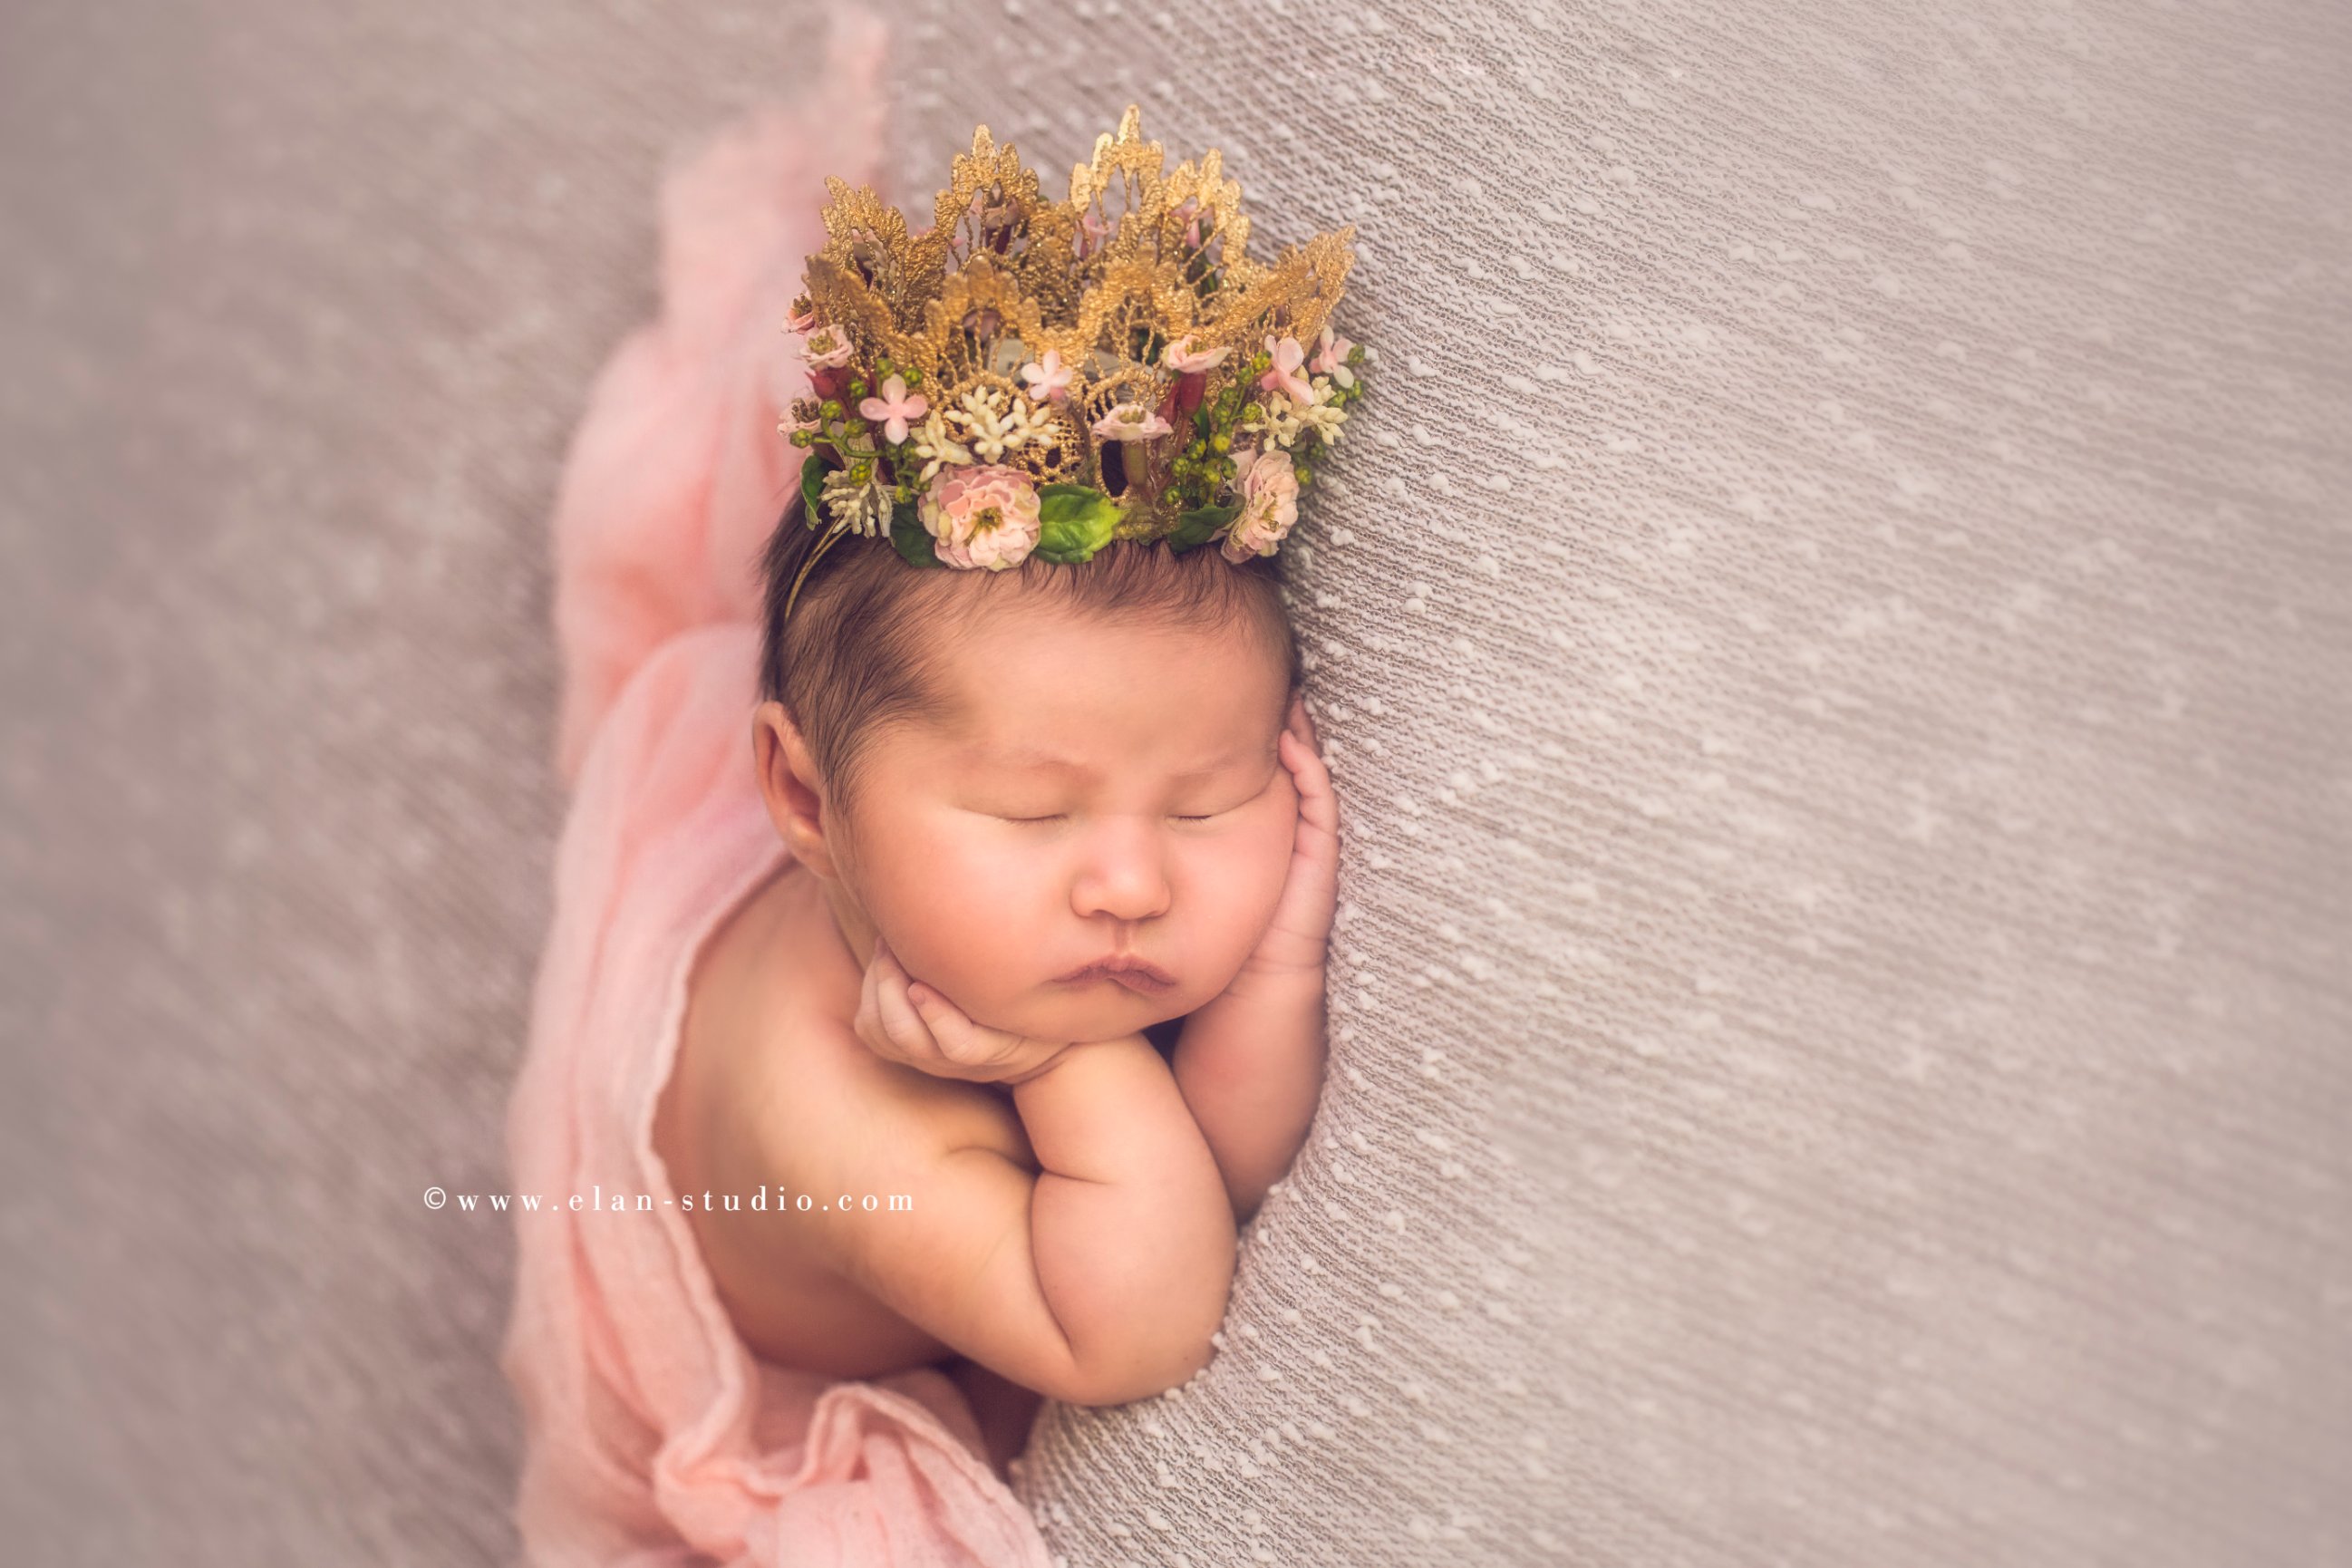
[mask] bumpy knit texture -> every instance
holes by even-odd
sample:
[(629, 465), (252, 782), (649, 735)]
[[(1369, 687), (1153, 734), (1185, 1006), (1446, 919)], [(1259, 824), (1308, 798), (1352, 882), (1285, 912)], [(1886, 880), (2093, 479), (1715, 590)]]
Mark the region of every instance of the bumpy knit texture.
[(1344, 329), (1380, 346), (1377, 380), (1288, 552), (1346, 831), (1329, 1089), (1306, 1154), (1247, 1236), (1221, 1357), (1183, 1393), (1107, 1414), (1052, 1409), (1022, 1483), (1055, 1549), (1077, 1564), (2293, 1563), (2352, 1556), (2352, 572), (2345, 11), (2314, 6), (1581, 5), (1190, 6), (926, 3), (904, 39), (900, 193), (922, 202), (976, 119), (1059, 180), (1130, 99), (1174, 160), (1222, 146), (1265, 247), (1351, 221), (1361, 236)]
[[(1223, 146), (1267, 246), (1352, 219), (1363, 238), (1345, 310), (1386, 371), (1289, 548), (1347, 833), (1330, 1090), (1300, 1167), (1249, 1234), (1223, 1354), (1183, 1396), (1045, 1418), (1023, 1488), (1067, 1565), (2291, 1564), (2352, 1559), (2352, 12), (2336, 0), (1568, 0), (1538, 6), (929, 0), (895, 8), (898, 197), (922, 203), (979, 120), (1059, 177), (1131, 99), (1173, 156)], [(12, 1562), (498, 1563), (510, 1546), (516, 1426), (494, 1359), (509, 1298), (511, 1224), (419, 1205), (425, 1185), (493, 1191), (561, 816), (545, 525), (566, 440), (597, 367), (653, 303), (660, 166), (752, 102), (803, 90), (823, 13), (810, 3), (11, 0), (0, 45), (0, 1510)]]

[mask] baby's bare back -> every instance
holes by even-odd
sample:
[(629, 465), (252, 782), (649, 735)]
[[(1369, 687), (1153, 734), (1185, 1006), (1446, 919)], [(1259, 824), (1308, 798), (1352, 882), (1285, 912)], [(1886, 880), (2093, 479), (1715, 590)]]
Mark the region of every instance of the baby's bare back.
[[(676, 1064), (657, 1106), (653, 1143), (683, 1205), (720, 1299), (747, 1346), (772, 1363), (841, 1377), (875, 1377), (956, 1357), (959, 1352), (887, 1307), (838, 1268), (818, 1223), (849, 1201), (859, 1226), (906, 1224), (927, 1163), (950, 1148), (985, 1148), (1034, 1173), (1038, 1167), (1008, 1092), (992, 1086), (940, 1080), (873, 1057), (851, 1031), (861, 976), (833, 934), (814, 878), (790, 861), (714, 930), (694, 965)], [(846, 1191), (832, 1173), (872, 1172), (877, 1143), (900, 1147), (908, 1181), (894, 1192)], [(765, 1213), (749, 1206), (764, 1189)]]

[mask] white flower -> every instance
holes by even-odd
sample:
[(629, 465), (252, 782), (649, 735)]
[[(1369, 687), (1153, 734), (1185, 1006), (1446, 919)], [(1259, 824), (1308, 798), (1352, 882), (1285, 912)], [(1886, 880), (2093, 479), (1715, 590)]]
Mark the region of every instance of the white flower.
[(1244, 418), (1235, 424), (1235, 434), (1261, 434), (1265, 438), (1264, 445), (1268, 447), (1289, 448), (1301, 427), (1292, 410), (1290, 400), (1280, 392), (1262, 392), (1256, 400), (1262, 410), (1262, 416), (1255, 420)]
[(1155, 411), (1139, 403), (1126, 402), (1115, 405), (1097, 419), (1092, 426), (1093, 433), (1100, 438), (1122, 441), (1146, 439), (1171, 433), (1172, 426)]
[(910, 442), (917, 457), (925, 460), (924, 467), (916, 477), (919, 482), (929, 482), (945, 464), (964, 465), (973, 462), (973, 455), (969, 448), (954, 440), (947, 434), (942, 409), (933, 407), (923, 424), (910, 430)]
[(1346, 411), (1336, 399), (1329, 379), (1318, 375), (1312, 384), (1313, 401), (1307, 404), (1292, 405), (1292, 412), (1299, 426), (1315, 434), (1327, 445), (1334, 444), (1339, 439), (1339, 427), (1348, 416)]
[(846, 335), (835, 326), (819, 325), (803, 340), (803, 353), (805, 363), (812, 368), (834, 368), (846, 363), (853, 351), (853, 346)]
[(1282, 391), (1263, 391), (1258, 398), (1264, 417), (1236, 423), (1235, 433), (1264, 433), (1268, 447), (1290, 449), (1302, 434), (1312, 432), (1328, 444), (1336, 442), (1347, 412), (1334, 400), (1328, 378), (1318, 378), (1309, 386), (1310, 401), (1297, 403)]
[(984, 463), (998, 464), (1005, 451), (1019, 447), (1033, 438), (1045, 438), (1052, 427), (1050, 418), (1024, 399), (1008, 398), (999, 387), (982, 386), (967, 392), (953, 416), (961, 424), (971, 449)]
[(846, 468), (829, 471), (823, 481), (821, 499), (827, 515), (856, 533), (877, 536), (887, 532), (894, 500), (890, 489), (879, 481), (878, 468), (868, 470), (872, 477), (863, 482), (853, 479)]

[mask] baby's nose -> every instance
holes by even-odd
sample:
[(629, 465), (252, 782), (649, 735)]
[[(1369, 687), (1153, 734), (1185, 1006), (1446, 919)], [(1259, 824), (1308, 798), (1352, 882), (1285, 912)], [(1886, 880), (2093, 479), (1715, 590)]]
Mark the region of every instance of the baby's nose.
[(1082, 917), (1108, 914), (1122, 921), (1139, 921), (1164, 914), (1171, 896), (1164, 859), (1165, 848), (1150, 827), (1139, 826), (1134, 832), (1108, 834), (1094, 847), (1094, 853), (1072, 887), (1073, 907)]

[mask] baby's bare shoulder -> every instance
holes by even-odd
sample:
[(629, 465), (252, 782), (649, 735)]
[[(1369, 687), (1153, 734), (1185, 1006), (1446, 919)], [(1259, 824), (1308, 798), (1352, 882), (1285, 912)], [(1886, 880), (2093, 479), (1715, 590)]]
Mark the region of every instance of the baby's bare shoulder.
[(805, 874), (788, 868), (714, 931), (690, 978), (682, 1037), (662, 1112), (671, 1135), (709, 1177), (763, 1184), (825, 1181), (846, 1167), (925, 1159), (940, 1148), (982, 1142), (1018, 1158), (1028, 1149), (1008, 1094), (989, 1088), (939, 1079), (873, 1056), (852, 1027), (859, 976), (835, 956), (819, 924), (829, 919)]
[(772, 1049), (761, 1054), (750, 1097), (765, 1108), (759, 1123), (763, 1163), (777, 1182), (795, 1184), (793, 1191), (842, 1191), (839, 1182), (867, 1179), (883, 1172), (928, 1170), (951, 1151), (976, 1146), (992, 1150), (1034, 1173), (1037, 1164), (1009, 1093), (995, 1087), (934, 1078), (873, 1055), (846, 1019), (803, 1014), (780, 1026)]

